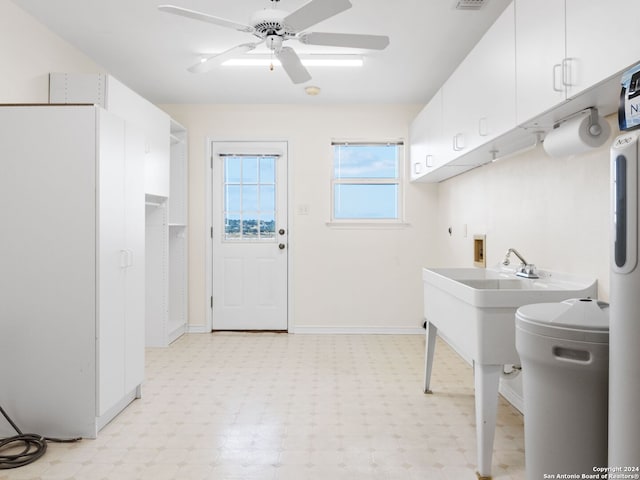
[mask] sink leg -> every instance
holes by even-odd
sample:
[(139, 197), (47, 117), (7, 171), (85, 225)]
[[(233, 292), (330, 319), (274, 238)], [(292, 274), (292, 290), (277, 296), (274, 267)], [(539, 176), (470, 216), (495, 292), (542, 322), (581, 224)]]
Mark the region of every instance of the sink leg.
[(476, 363), (474, 367), (475, 393), (476, 419), (477, 449), (478, 447), (478, 478), (491, 478), (491, 465), (496, 423), (498, 400), (498, 389), (500, 376), (502, 365), (483, 365)]
[(436, 336), (437, 334), (437, 327), (427, 320), (426, 322), (425, 345), (425, 360), (424, 383), (424, 393), (431, 394), (430, 385), (432, 370)]

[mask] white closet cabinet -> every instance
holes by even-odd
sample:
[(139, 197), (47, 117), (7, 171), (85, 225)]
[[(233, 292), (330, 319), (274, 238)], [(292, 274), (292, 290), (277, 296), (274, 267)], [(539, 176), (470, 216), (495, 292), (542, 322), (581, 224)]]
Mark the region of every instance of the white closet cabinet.
[[(95, 437), (101, 428), (140, 394), (144, 368), (144, 140), (139, 132), (114, 115), (94, 106), (1, 106), (0, 111), (0, 156), (2, 163), (0, 182), (3, 233), (0, 237), (0, 386), (0, 403), (23, 430), (56, 437)], [(8, 433), (0, 428), (0, 438)]]
[(187, 253), (186, 234), (187, 202), (186, 129), (170, 119), (169, 115), (108, 74), (61, 73), (50, 73), (50, 103), (91, 103), (101, 106), (111, 113), (123, 118), (128, 125), (135, 126), (143, 136), (144, 158), (144, 192), (146, 196), (146, 208), (143, 213), (146, 222), (145, 237), (146, 259), (146, 328), (145, 337), (146, 345), (151, 347), (166, 346), (186, 331), (187, 317)]
[(136, 126), (144, 136), (145, 162), (145, 194), (160, 197), (168, 197), (170, 188), (169, 172), (170, 152), (169, 130), (170, 118), (166, 113), (113, 77), (105, 74), (65, 73), (50, 73), (50, 103), (90, 103), (98, 105), (125, 120), (128, 124)]
[(172, 119), (171, 124), (170, 194), (168, 199), (147, 196), (146, 218), (147, 280), (146, 346), (165, 347), (185, 333), (187, 325), (187, 160), (186, 129)]
[(188, 215), (187, 200), (188, 183), (187, 154), (187, 129), (172, 119), (171, 126), (170, 194), (169, 204), (169, 312), (167, 334), (167, 342), (172, 342), (186, 331), (188, 314), (188, 290), (187, 267), (188, 263), (187, 252), (187, 219)]

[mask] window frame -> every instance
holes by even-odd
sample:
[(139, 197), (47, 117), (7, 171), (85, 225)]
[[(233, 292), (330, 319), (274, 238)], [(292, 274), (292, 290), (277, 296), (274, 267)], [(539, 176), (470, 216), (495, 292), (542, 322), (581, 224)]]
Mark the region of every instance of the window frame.
[[(332, 140), (331, 147), (330, 216), (327, 225), (334, 227), (379, 228), (405, 226), (404, 219), (404, 171), (406, 144), (402, 138), (393, 140), (374, 141), (358, 140)], [(352, 185), (397, 185), (397, 218), (368, 218), (364, 217), (354, 218), (336, 218), (335, 214), (336, 202), (335, 204), (336, 186), (341, 184)], [(346, 178), (336, 178), (335, 174), (336, 168), (335, 146), (377, 146), (394, 145), (398, 147), (397, 158), (397, 176), (393, 178), (352, 177)]]

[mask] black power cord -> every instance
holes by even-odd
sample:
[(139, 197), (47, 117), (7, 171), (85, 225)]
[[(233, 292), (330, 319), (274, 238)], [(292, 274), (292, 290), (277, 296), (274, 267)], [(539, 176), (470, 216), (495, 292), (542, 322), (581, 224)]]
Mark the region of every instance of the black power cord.
[[(35, 434), (24, 434), (11, 419), (0, 405), (0, 412), (17, 433), (17, 435), (0, 440), (0, 469), (9, 469), (21, 467), (31, 463), (43, 456), (47, 448), (47, 442), (68, 443), (79, 441), (81, 438), (62, 439), (46, 437)], [(13, 451), (13, 453), (1, 453), (8, 452)]]

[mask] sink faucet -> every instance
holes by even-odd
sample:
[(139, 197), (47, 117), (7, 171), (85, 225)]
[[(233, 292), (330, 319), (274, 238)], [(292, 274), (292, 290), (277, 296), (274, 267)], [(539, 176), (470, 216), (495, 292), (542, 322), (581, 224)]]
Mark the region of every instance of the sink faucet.
[(513, 248), (509, 248), (502, 263), (506, 266), (510, 264), (510, 254), (513, 253), (521, 262), (520, 266), (516, 272), (516, 275), (526, 278), (530, 278), (534, 279), (539, 277), (537, 274), (535, 264), (529, 264), (518, 251)]

